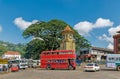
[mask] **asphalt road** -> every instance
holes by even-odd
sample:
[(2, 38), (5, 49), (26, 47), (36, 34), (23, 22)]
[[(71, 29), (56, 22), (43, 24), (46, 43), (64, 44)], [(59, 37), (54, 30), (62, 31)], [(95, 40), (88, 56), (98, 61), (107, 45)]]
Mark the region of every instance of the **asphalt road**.
[(99, 71), (95, 72), (85, 72), (80, 68), (79, 70), (79, 68), (75, 70), (53, 70), (37, 69), (33, 69), (21, 70), (18, 72), (13, 72), (5, 74), (0, 74), (0, 79), (120, 79), (120, 71), (116, 71), (111, 69), (103, 69)]

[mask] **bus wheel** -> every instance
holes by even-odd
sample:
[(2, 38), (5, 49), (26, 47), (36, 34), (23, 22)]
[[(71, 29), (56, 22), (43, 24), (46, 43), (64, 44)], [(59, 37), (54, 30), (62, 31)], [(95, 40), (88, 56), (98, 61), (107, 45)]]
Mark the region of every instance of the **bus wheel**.
[(117, 70), (120, 71), (120, 66), (119, 67), (118, 65)]
[(71, 65), (67, 68), (70, 70), (74, 70), (74, 66), (73, 68)]
[(52, 69), (51, 68), (51, 65), (49, 63), (46, 68), (48, 70)]

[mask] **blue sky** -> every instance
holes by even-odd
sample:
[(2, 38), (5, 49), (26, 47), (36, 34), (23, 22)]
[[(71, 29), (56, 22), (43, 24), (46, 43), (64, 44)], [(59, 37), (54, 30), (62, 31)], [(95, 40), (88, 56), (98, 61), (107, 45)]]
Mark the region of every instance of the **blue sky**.
[(79, 34), (83, 36), (94, 46), (108, 48), (113, 48), (113, 40), (112, 36), (116, 33), (116, 31), (120, 30), (120, 8), (119, 10), (120, 4), (120, 0), (0, 0), (0, 40), (7, 41), (13, 43), (26, 43), (30, 41), (30, 39), (25, 39), (22, 37), (22, 33), (28, 26), (37, 21), (48, 21), (52, 19), (59, 19), (64, 21), (70, 25), (79, 32)]

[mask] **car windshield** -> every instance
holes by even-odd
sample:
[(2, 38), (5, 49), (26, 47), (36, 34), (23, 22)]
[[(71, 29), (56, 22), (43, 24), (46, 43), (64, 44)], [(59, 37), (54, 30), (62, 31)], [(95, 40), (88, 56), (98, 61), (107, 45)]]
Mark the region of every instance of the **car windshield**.
[(87, 64), (87, 66), (93, 66), (93, 64)]

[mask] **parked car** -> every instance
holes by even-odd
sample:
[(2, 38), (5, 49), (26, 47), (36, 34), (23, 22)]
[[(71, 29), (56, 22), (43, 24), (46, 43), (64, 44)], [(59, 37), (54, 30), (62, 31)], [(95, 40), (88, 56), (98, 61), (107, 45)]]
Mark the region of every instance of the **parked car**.
[(94, 63), (89, 63), (85, 65), (84, 70), (85, 71), (99, 71), (100, 70), (100, 66), (98, 64)]

